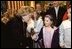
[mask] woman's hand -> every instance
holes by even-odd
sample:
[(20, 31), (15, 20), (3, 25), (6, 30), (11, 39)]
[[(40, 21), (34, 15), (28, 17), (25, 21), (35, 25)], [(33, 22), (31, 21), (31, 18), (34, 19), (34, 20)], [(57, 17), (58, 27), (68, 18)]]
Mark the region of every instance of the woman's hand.
[(64, 43), (60, 43), (60, 47), (63, 48), (65, 48)]
[(35, 35), (31, 36), (34, 41), (37, 41), (38, 39), (38, 34), (33, 34)]

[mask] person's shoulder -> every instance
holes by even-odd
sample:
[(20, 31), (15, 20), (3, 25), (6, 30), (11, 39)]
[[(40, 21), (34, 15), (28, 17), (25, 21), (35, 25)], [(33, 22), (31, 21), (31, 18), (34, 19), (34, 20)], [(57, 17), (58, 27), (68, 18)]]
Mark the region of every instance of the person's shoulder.
[(40, 16), (39, 19), (42, 19), (42, 16)]
[(59, 8), (64, 11), (66, 12), (67, 10), (68, 9), (64, 6), (61, 7), (61, 5)]
[(62, 23), (62, 24), (64, 28), (68, 28), (71, 27), (71, 22), (68, 20), (64, 20)]
[(59, 28), (57, 28), (54, 30), (54, 34), (59, 34)]
[(42, 21), (42, 16), (40, 16), (38, 20), (41, 21)]
[(69, 20), (65, 20), (61, 23), (64, 24), (65, 24), (69, 22)]

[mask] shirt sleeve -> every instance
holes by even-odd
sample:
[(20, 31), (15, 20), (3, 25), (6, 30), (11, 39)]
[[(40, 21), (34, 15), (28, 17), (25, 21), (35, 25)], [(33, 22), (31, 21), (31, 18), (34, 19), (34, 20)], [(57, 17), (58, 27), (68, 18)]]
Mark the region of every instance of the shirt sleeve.
[(43, 26), (43, 21), (41, 20), (37, 22), (37, 25), (35, 29), (33, 30), (36, 32), (40, 32), (40, 31)]
[(34, 23), (32, 19), (31, 22), (30, 20), (27, 26), (27, 31), (30, 32), (31, 32), (31, 29), (34, 28)]
[(60, 34), (59, 38), (59, 42), (60, 46), (64, 46), (64, 28), (62, 23), (59, 28), (59, 34)]

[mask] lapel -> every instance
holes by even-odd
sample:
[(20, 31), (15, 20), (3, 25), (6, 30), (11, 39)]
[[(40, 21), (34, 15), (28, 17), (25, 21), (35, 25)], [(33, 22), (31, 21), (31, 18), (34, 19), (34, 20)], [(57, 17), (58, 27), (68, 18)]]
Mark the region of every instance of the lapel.
[(61, 8), (59, 6), (58, 15), (57, 17), (59, 18), (61, 12)]
[(57, 16), (56, 18), (56, 13), (55, 8), (53, 8), (54, 10), (53, 11), (56, 19), (57, 17), (57, 20), (60, 16), (61, 12), (61, 7), (59, 7)]
[(56, 20), (56, 14), (54, 6), (52, 10), (53, 12), (53, 16)]

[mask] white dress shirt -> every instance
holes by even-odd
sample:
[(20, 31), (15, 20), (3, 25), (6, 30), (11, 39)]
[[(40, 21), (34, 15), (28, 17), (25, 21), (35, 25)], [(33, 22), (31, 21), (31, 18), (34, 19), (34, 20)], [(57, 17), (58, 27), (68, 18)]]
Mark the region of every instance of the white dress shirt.
[(59, 6), (57, 7), (53, 7), (55, 8), (56, 16), (57, 18), (58, 14)]

